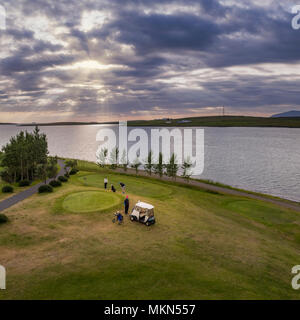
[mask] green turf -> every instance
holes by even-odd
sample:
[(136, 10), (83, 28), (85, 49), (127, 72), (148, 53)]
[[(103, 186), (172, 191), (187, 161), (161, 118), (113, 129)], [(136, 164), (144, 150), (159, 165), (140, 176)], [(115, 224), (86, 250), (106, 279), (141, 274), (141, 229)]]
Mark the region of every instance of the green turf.
[(87, 191), (83, 192), (74, 193), (66, 197), (63, 202), (63, 207), (65, 210), (77, 213), (93, 212), (98, 211), (105, 210), (115, 206), (115, 205), (119, 203), (119, 198), (112, 193), (95, 191)]
[(104, 177), (107, 177), (109, 182), (107, 187), (110, 189), (112, 183), (117, 190), (121, 192), (120, 182), (122, 182), (126, 185), (125, 189), (126, 193), (130, 193), (149, 198), (159, 198), (164, 199), (170, 195), (171, 195), (172, 191), (168, 186), (159, 183), (148, 181), (145, 184), (145, 179), (137, 177), (125, 176), (126, 175), (121, 176), (116, 174), (105, 174), (95, 174), (84, 176), (78, 178), (84, 185), (96, 187), (104, 189)]
[[(0, 227), (0, 250), (1, 264), (7, 267), (7, 290), (0, 291), (0, 299), (299, 299), (299, 291), (293, 290), (291, 284), (293, 266), (299, 264), (300, 248), (300, 214), (265, 202), (242, 197), (209, 193), (204, 190), (138, 177), (108, 173), (94, 165), (86, 162), (86, 172), (80, 172), (70, 178), (68, 183), (51, 194), (36, 195), (5, 212), (11, 221)], [(115, 207), (84, 214), (67, 212), (62, 205), (66, 203), (82, 212), (88, 206), (104, 205), (104, 201), (98, 202), (100, 195), (119, 198), (116, 208), (123, 211), (122, 196), (119, 185), (116, 194), (103, 190), (103, 177), (108, 174), (109, 181), (126, 183), (131, 209), (137, 200), (144, 200), (154, 205), (157, 223), (150, 227), (131, 221), (125, 215), (123, 225), (111, 223)]]

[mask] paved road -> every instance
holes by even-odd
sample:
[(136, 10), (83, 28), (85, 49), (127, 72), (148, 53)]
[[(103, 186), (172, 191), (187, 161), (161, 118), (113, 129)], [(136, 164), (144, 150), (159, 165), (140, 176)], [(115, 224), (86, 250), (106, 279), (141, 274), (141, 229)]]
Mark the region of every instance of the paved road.
[[(43, 182), (40, 183), (35, 185), (26, 190), (16, 194), (0, 202), (0, 212), (20, 202), (34, 194), (38, 192), (38, 188), (45, 183)], [(60, 170), (58, 174), (58, 176), (66, 174), (65, 173), (64, 164), (64, 160), (58, 160), (58, 164), (60, 165)], [(48, 179), (47, 182), (48, 183), (53, 179)]]
[[(185, 179), (178, 177), (177, 176), (176, 181), (180, 183), (195, 186), (204, 189), (230, 195), (239, 196), (245, 197), (257, 200), (261, 200), (267, 202), (286, 208), (294, 210), (300, 212), (300, 203), (295, 202), (291, 201), (286, 201), (278, 199), (270, 198), (262, 195), (258, 195), (232, 189), (218, 186), (205, 183), (200, 181), (192, 180), (188, 183)], [(163, 180), (168, 181), (174, 182), (174, 179), (164, 176), (161, 179), (158, 175), (152, 174), (153, 177)], [(126, 173), (135, 175), (135, 170), (129, 168)], [(144, 171), (139, 171), (138, 175), (147, 176), (149, 175)], [(116, 170), (121, 173), (124, 172), (121, 168)]]

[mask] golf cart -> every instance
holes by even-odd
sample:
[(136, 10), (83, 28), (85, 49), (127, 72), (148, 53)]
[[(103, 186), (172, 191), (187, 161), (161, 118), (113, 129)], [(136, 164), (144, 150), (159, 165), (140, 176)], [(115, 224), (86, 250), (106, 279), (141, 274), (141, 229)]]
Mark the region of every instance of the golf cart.
[(132, 210), (131, 214), (130, 215), (130, 220), (133, 221), (137, 221), (145, 224), (148, 226), (149, 226), (155, 223), (154, 210), (154, 206), (151, 205), (146, 203), (142, 202), (139, 201)]

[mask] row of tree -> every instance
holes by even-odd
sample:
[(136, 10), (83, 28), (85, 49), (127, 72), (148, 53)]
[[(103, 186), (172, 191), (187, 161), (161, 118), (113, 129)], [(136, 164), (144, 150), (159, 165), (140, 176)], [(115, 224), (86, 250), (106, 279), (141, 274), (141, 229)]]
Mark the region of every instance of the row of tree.
[(26, 131), (22, 131), (15, 136), (11, 138), (9, 142), (2, 148), (1, 159), (1, 167), (5, 168), (1, 172), (1, 178), (5, 181), (11, 183), (26, 180), (30, 181), (38, 178), (45, 180), (48, 178), (55, 178), (58, 172), (57, 159), (56, 157), (48, 157), (49, 152), (47, 138), (45, 134), (41, 133), (38, 127), (31, 133)]
[[(164, 175), (176, 179), (179, 169), (183, 170), (181, 176), (188, 180), (189, 180), (192, 174), (192, 167), (193, 165), (190, 158), (185, 159), (182, 165), (180, 167), (176, 160), (176, 155), (173, 153), (167, 163), (164, 162), (163, 155), (160, 151), (157, 163), (154, 160), (152, 151), (150, 151), (147, 157), (143, 166), (145, 171), (150, 175), (153, 173), (158, 175), (161, 177)], [(112, 169), (116, 169), (118, 166), (119, 152), (119, 148), (114, 148), (109, 155), (107, 148), (102, 148), (98, 156), (98, 162), (97, 162), (100, 167), (104, 167), (108, 166)], [(138, 157), (136, 158), (134, 162), (129, 165), (126, 157), (126, 153), (124, 150), (121, 157), (121, 165), (125, 172), (127, 170), (128, 166), (135, 169), (137, 175), (139, 169), (142, 165)]]

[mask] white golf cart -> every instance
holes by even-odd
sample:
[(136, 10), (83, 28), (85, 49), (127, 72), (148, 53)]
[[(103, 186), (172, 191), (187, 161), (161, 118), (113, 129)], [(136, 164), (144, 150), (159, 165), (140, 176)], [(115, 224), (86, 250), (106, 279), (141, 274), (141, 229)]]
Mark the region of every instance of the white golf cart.
[(133, 221), (137, 221), (145, 224), (148, 226), (149, 226), (155, 223), (154, 210), (154, 206), (151, 205), (146, 203), (142, 202), (139, 201), (132, 210), (131, 214), (130, 215), (130, 220)]

